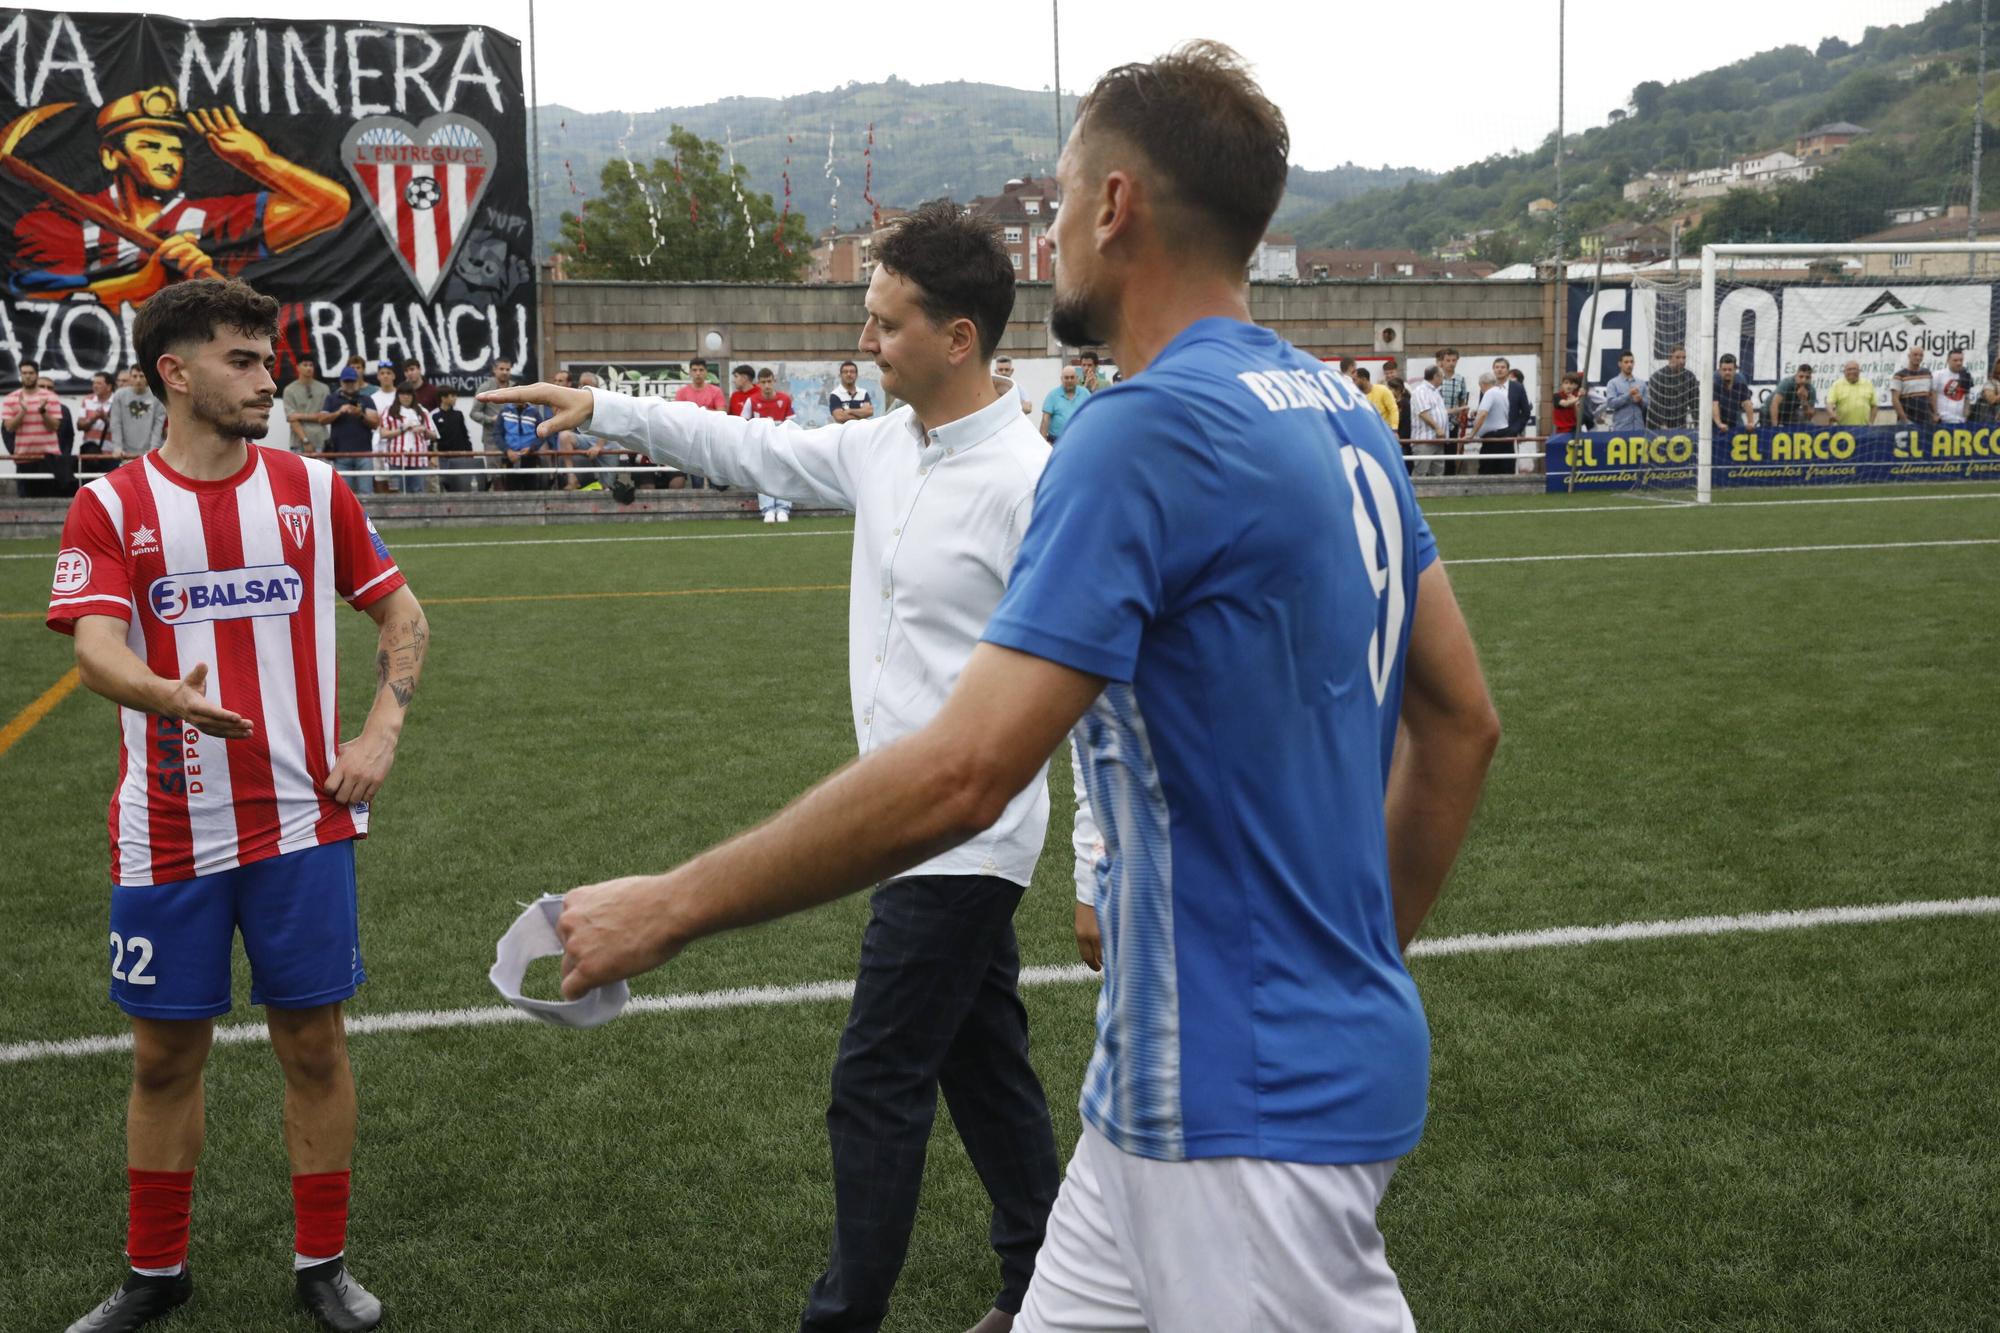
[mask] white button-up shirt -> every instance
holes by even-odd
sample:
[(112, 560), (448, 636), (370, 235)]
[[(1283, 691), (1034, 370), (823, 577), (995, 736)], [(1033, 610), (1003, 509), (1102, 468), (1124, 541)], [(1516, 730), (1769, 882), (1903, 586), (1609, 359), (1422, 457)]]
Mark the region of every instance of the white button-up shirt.
[[(849, 675), (856, 737), (862, 755), (917, 731), (938, 714), (1000, 599), (1032, 511), (1035, 486), (1051, 451), (1009, 393), (966, 418), (926, 431), (907, 404), (881, 416), (808, 430), (762, 419), (738, 419), (690, 405), (594, 389), (590, 434), (646, 451), (657, 462), (775, 497), (853, 510), (856, 515), (849, 606)], [(1043, 846), (1049, 806), (1045, 776), (1038, 773), (990, 830), (907, 874), (991, 875), (1027, 886)]]

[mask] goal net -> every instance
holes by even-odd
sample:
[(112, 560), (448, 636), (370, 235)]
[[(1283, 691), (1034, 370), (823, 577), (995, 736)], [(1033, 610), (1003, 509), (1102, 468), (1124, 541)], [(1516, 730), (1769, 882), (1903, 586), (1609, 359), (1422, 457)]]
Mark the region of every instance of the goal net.
[(1700, 284), (1692, 293), (1691, 365), (1702, 373), (1693, 479), (1696, 499), (1740, 488), (2000, 481), (2000, 366), (1995, 365), (1996, 296), (2000, 296), (2000, 243), (1936, 242), (1893, 245), (1715, 245), (1704, 248)]

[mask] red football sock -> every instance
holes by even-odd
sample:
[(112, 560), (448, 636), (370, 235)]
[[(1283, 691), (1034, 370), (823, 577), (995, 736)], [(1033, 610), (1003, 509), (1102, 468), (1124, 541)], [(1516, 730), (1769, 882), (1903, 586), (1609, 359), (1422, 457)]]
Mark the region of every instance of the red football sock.
[(128, 1168), (129, 1211), (127, 1253), (131, 1266), (142, 1269), (168, 1269), (184, 1263), (188, 1251), (194, 1171), (151, 1171)]
[(343, 1254), (350, 1195), (350, 1171), (344, 1171), (294, 1175), (291, 1179), (295, 1214), (295, 1253), (305, 1259), (326, 1260)]

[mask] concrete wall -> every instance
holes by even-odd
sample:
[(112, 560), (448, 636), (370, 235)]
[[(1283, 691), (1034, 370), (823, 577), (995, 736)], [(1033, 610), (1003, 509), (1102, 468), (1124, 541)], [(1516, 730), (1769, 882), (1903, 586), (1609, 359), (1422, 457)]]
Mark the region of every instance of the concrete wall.
[[(711, 329), (722, 334), (725, 349), (710, 360), (740, 361), (837, 359), (852, 356), (864, 316), (862, 285), (662, 284), (566, 281), (545, 288), (546, 362), (683, 360), (702, 351), (701, 337)], [(1253, 318), (1316, 355), (1365, 354), (1382, 350), (1427, 354), (1443, 344), (1456, 345), (1468, 359), (1508, 352), (1537, 352), (1554, 364), (1552, 285), (1537, 281), (1403, 280), (1396, 281), (1253, 284), (1250, 289)], [(1000, 349), (1016, 357), (1056, 355), (1045, 327), (1053, 290), (1047, 283), (1024, 283), (1018, 288), (1015, 315)], [(1376, 338), (1385, 326), (1398, 329), (1398, 346), (1381, 349)]]

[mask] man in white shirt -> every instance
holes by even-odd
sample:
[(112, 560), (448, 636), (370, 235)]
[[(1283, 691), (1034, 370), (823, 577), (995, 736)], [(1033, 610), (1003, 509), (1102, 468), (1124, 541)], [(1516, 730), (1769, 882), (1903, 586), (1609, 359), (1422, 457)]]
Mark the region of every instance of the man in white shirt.
[[(400, 374), (394, 362), (384, 359), (379, 362), (376, 370), (378, 387), (369, 394), (368, 400), (379, 421), (385, 425), (391, 420), (390, 409), (396, 406)], [(372, 441), (371, 467), (378, 469), (386, 467), (388, 454), (392, 451), (388, 436), (379, 424)], [(373, 479), (369, 490), (379, 493), (387, 490), (390, 484), (388, 477), (377, 475)]]
[[(1483, 455), (1487, 438), (1507, 435), (1509, 408), (1507, 394), (1490, 372), (1479, 376), (1480, 398), (1472, 413), (1468, 429), (1467, 456)], [(1467, 466), (1466, 472), (1487, 473), (1496, 470), (1488, 466), (1494, 461), (1481, 457), (1478, 463)], [(1508, 471), (1512, 470), (1511, 460), (1506, 465)]]
[(839, 368), (839, 384), (829, 395), (829, 411), (832, 422), (839, 423), (871, 419), (875, 414), (875, 406), (867, 391), (858, 385), (858, 364), (850, 360), (843, 362)]
[[(995, 227), (938, 200), (895, 222), (877, 244), (859, 349), (876, 360), (884, 390), (904, 404), (892, 412), (806, 431), (781, 421), (737, 418), (659, 399), (534, 385), (483, 395), (489, 401), (538, 403), (556, 410), (543, 434), (577, 428), (646, 451), (655, 461), (763, 493), (856, 513), (848, 625), (853, 722), (863, 755), (928, 725), (959, 678), (1005, 588), (1050, 450), (987, 364), (1014, 306), (1014, 271)], [(1028, 1058), (1026, 1015), (1017, 994), (1019, 960), (1012, 917), (1041, 852), (1049, 812), (1045, 778), (1039, 771), (986, 833), (876, 888), (852, 1007), (836, 1061), (828, 1120), (835, 1175), (835, 1232), (828, 1268), (812, 1288), (801, 1330), (877, 1329), (909, 1246), (938, 1090), (993, 1201), (992, 1238), (1003, 1282), (980, 1333), (1009, 1329), (1024, 1296), (1058, 1185), (1058, 1161), (1045, 1096)]]
[(1933, 373), (1933, 397), (1937, 419), (1940, 424), (1963, 424), (1967, 419), (1969, 405), (1975, 396), (1972, 377), (1965, 368), (1965, 356), (1962, 350), (1953, 350), (1948, 354), (1946, 368)]
[(1410, 436), (1412, 452), (1421, 456), (1411, 471), (1414, 476), (1437, 476), (1443, 473), (1443, 463), (1436, 457), (1442, 453), (1448, 412), (1439, 385), (1442, 378), (1442, 371), (1434, 364), (1410, 388), (1411, 431)]
[(1025, 392), (1014, 379), (1014, 365), (1010, 357), (1002, 356), (995, 359), (993, 366), (994, 377), (1005, 380), (1020, 403), (1020, 409), (1023, 415), (1032, 415), (1033, 405)]

